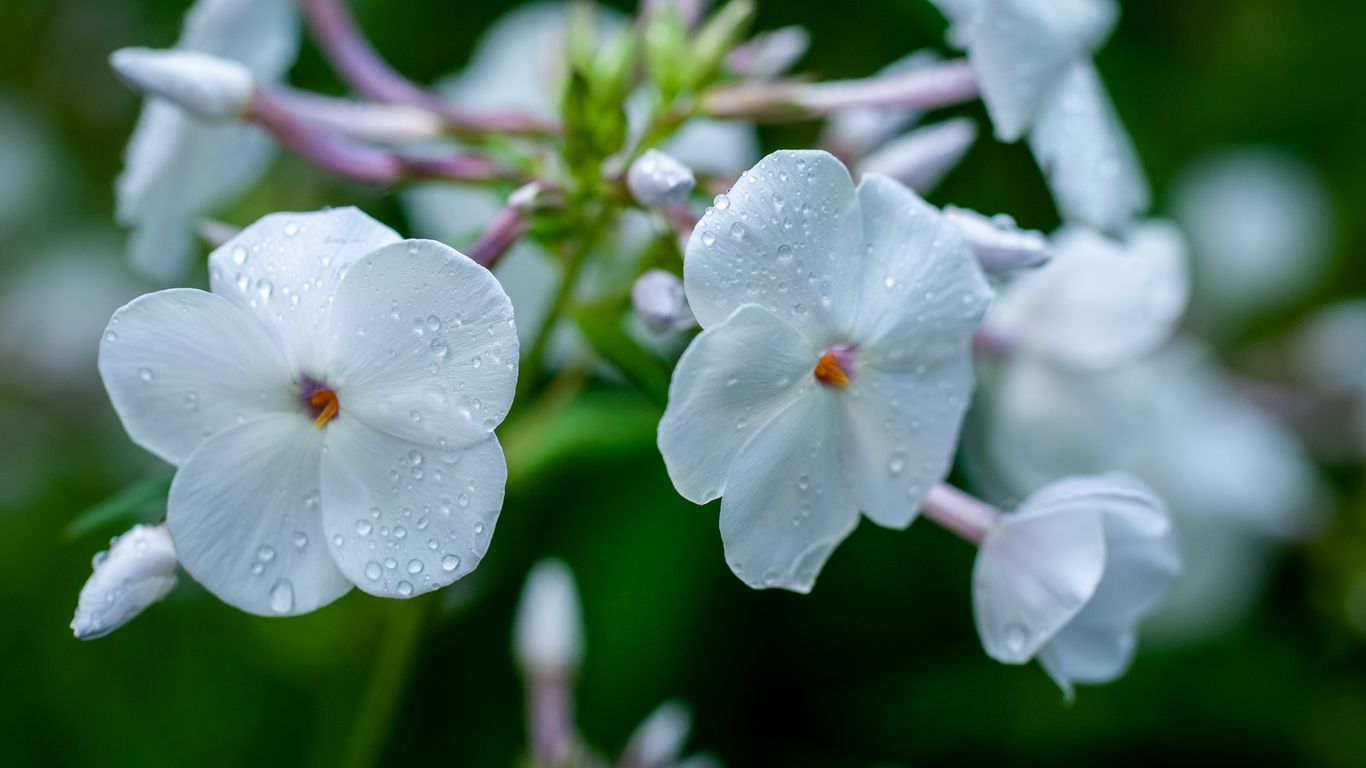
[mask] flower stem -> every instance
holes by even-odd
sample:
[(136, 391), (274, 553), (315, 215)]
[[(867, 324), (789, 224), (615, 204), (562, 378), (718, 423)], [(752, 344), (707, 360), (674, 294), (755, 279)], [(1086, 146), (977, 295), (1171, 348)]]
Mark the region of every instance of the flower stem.
[(422, 632), (433, 609), (440, 600), (433, 594), (414, 600), (385, 601), (389, 614), (384, 639), (379, 645), (378, 657), (372, 669), (369, 684), (360, 699), (359, 708), (339, 764), (343, 768), (368, 768), (377, 764), (381, 751), (390, 737), (394, 719), (399, 709), (420, 644)]
[(922, 510), (924, 516), (975, 545), (980, 545), (989, 531), (998, 521), (1001, 513), (997, 508), (948, 484), (940, 483), (932, 488), (926, 498)]

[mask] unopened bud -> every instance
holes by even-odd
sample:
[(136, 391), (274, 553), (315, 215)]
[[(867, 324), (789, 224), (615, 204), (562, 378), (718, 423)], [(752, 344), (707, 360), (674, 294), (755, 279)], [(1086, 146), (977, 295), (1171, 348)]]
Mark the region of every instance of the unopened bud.
[(97, 554), (93, 561), (94, 572), (81, 590), (75, 615), (70, 625), (77, 639), (88, 640), (104, 636), (133, 619), (149, 606), (165, 597), (175, 585), (178, 562), (172, 541), (165, 526), (136, 525), (123, 535), (111, 540), (109, 550)]
[(657, 332), (686, 329), (695, 325), (696, 321), (687, 304), (682, 281), (675, 274), (659, 269), (651, 269), (640, 276), (633, 285), (631, 296), (633, 307), (648, 327)]
[(692, 725), (692, 716), (687, 706), (678, 701), (666, 701), (657, 708), (640, 724), (632, 735), (625, 750), (621, 764), (633, 768), (664, 768), (675, 764), (685, 747)]
[(188, 50), (158, 50), (143, 48), (125, 48), (114, 52), (109, 59), (116, 73), (128, 86), (145, 95), (163, 98), (202, 117), (219, 120), (238, 117), (246, 110), (254, 91), (254, 80), (249, 70), (239, 62)]
[(520, 665), (530, 674), (561, 674), (578, 667), (583, 657), (583, 631), (578, 592), (572, 572), (561, 560), (542, 560), (533, 568), (526, 581), (519, 603), (514, 630), (514, 653)]
[(649, 149), (630, 164), (627, 176), (627, 186), (637, 201), (647, 207), (661, 209), (670, 207), (686, 201), (695, 184), (694, 174), (690, 168), (666, 153), (653, 149)]
[(1049, 261), (1052, 255), (1047, 238), (1039, 231), (1020, 229), (1011, 217), (1003, 214), (992, 217), (988, 217), (974, 211), (946, 205), (943, 211), (946, 219), (956, 227), (974, 253), (982, 269), (990, 273), (998, 274), (1018, 269), (1037, 267)]
[(859, 162), (859, 169), (861, 173), (876, 172), (892, 177), (922, 194), (931, 191), (947, 173), (956, 166), (978, 136), (976, 125), (970, 118), (955, 118), (919, 128), (889, 142)]

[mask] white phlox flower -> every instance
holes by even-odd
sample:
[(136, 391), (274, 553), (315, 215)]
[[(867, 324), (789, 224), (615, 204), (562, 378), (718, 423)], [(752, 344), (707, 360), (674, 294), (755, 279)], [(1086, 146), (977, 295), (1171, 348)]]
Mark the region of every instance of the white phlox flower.
[(946, 474), (973, 386), (970, 340), (992, 295), (967, 245), (939, 211), (887, 177), (867, 174), (856, 188), (842, 163), (822, 151), (779, 151), (763, 159), (701, 218), (685, 251), (684, 286), (689, 304), (702, 329), (676, 365), (659, 434), (659, 447), (677, 491), (696, 504), (722, 497), (719, 525), (731, 569), (749, 585), (808, 591), (830, 553), (857, 525), (860, 510), (879, 525), (904, 528), (913, 520), (931, 486)]
[(1116, 233), (1150, 206), (1150, 192), (1135, 150), (1091, 62), (1090, 55), (1104, 43), (1117, 23), (1119, 10), (1114, 0), (932, 0), (951, 23), (950, 42), (966, 49), (998, 138), (1009, 143), (1028, 135), (1030, 148), (1044, 172), (1063, 219)]
[(1068, 478), (1049, 484), (1025, 499), (1016, 511), (1003, 514), (983, 540), (973, 569), (973, 602), (976, 625), (987, 655), (1003, 663), (1022, 664), (1036, 658), (1070, 698), (1073, 683), (1102, 683), (1118, 678), (1128, 667), (1134, 653), (1138, 623), (1167, 595), (1182, 570), (1181, 546), (1163, 500), (1136, 479), (1120, 474)]
[(514, 630), (514, 656), (523, 669), (530, 673), (545, 675), (562, 675), (578, 667), (584, 656), (584, 633), (579, 595), (573, 573), (563, 561), (548, 558), (536, 564), (528, 576), (518, 604)]
[(1186, 307), (1190, 291), (1185, 242), (1176, 228), (1165, 222), (1155, 219), (1135, 226), (1119, 241), (1087, 228), (1065, 227), (1051, 238), (1052, 260), (1038, 269), (1021, 273), (1002, 291), (986, 321), (987, 331), (1009, 339), (1028, 353), (1037, 354), (1061, 365), (1092, 370), (1111, 368), (1136, 360), (1165, 343), (1172, 335)]
[(165, 597), (175, 587), (178, 564), (175, 550), (165, 525), (136, 525), (128, 531), (111, 540), (109, 549), (98, 553), (93, 560), (93, 573), (81, 590), (75, 615), (70, 625), (77, 639), (88, 640), (104, 636), (129, 622), (147, 608)]
[[(270, 160), (274, 146), (270, 138), (256, 127), (236, 122), (208, 122), (161, 98), (148, 98), (126, 151), (124, 169), (117, 181), (117, 218), (130, 229), (129, 258), (138, 271), (165, 282), (182, 276), (190, 265), (195, 219), (239, 195), (260, 177)], [(214, 79), (219, 85), (207, 93), (189, 89), (191, 99), (211, 108), (230, 106), (243, 73), (259, 84), (280, 79), (294, 61), (299, 43), (297, 11), (290, 0), (198, 0), (186, 15), (184, 32), (174, 48), (202, 65), (204, 54), (232, 62), (223, 66), (238, 73)], [(153, 73), (164, 78), (165, 67), (155, 67)], [(223, 67), (209, 67), (222, 76)]]
[(355, 585), (374, 595), (407, 597), (449, 584), (474, 568), (485, 553), (503, 500), (506, 466), (494, 430), (510, 407), (517, 375), (518, 347), (510, 302), (490, 273), (450, 247), (433, 241), (401, 240), (393, 231), (353, 208), (267, 216), (209, 254), (211, 292), (177, 288), (143, 296), (114, 313), (101, 343), (99, 369), (115, 409), (133, 441), (177, 467), (168, 501), (167, 524), (184, 569), (220, 599), (247, 612), (268, 615), (302, 614), (333, 601)]

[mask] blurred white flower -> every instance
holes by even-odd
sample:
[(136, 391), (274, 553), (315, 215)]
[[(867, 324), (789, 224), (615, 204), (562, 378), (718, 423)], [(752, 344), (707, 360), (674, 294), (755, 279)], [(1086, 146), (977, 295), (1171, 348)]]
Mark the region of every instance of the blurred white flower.
[(922, 194), (927, 194), (956, 166), (976, 139), (977, 127), (971, 119), (959, 117), (920, 127), (888, 142), (859, 161), (857, 167), (859, 174), (878, 173), (895, 179)]
[(687, 301), (703, 330), (677, 363), (659, 433), (659, 446), (677, 491), (697, 504), (721, 497), (721, 531), (730, 568), (749, 585), (808, 591), (833, 548), (857, 525), (860, 510), (877, 524), (903, 528), (912, 521), (927, 491), (946, 474), (973, 386), (970, 340), (992, 295), (959, 232), (932, 207), (891, 179), (869, 174), (856, 189), (841, 162), (821, 151), (783, 151), (767, 156), (715, 202), (694, 230), (686, 252), (684, 279)]
[(175, 550), (165, 525), (136, 525), (128, 531), (111, 540), (109, 550), (98, 553), (93, 560), (93, 573), (81, 590), (75, 615), (70, 625), (77, 639), (88, 640), (104, 636), (129, 622), (148, 607), (164, 598), (175, 585), (178, 563)]
[(1105, 683), (1122, 675), (1132, 661), (1138, 625), (1169, 592), (1182, 570), (1180, 547), (1167, 507), (1157, 495), (1133, 478), (1119, 473), (1086, 477), (1072, 477), (1052, 483), (1030, 495), (1015, 512), (1003, 514), (980, 546), (973, 573), (974, 616), (986, 654), (1003, 663), (1022, 664), (1036, 658), (1070, 698), (1073, 683)]
[(686, 202), (696, 182), (691, 169), (666, 153), (653, 149), (648, 149), (630, 164), (627, 175), (627, 185), (635, 200), (646, 207), (660, 209), (667, 208)]
[(1196, 281), (1196, 310), (1202, 323), (1221, 330), (1240, 323), (1253, 313), (1270, 309), (1301, 296), (1323, 276), (1331, 252), (1333, 216), (1329, 199), (1322, 182), (1312, 167), (1293, 155), (1267, 147), (1245, 147), (1219, 153), (1198, 162), (1182, 175), (1174, 194), (1173, 213), (1190, 237)]
[(560, 560), (549, 559), (538, 562), (528, 576), (518, 605), (514, 629), (514, 654), (521, 667), (530, 674), (559, 676), (578, 667), (582, 662), (584, 651), (584, 634), (579, 596), (574, 577), (567, 565)]
[[(254, 126), (237, 123), (207, 123), (164, 100), (153, 98), (146, 102), (127, 149), (124, 169), (117, 182), (118, 220), (131, 228), (128, 254), (136, 269), (157, 280), (170, 281), (183, 275), (191, 263), (195, 219), (241, 194), (259, 178), (272, 156), (273, 142)], [(240, 63), (257, 83), (278, 80), (294, 61), (298, 46), (298, 21), (294, 4), (288, 0), (198, 0), (186, 15), (184, 31), (175, 49), (219, 57)]]
[(1290, 351), (1297, 370), (1315, 386), (1332, 392), (1359, 392), (1366, 395), (1366, 300), (1356, 299), (1332, 304), (1319, 310), (1294, 332)]
[(161, 98), (208, 120), (226, 120), (241, 116), (245, 112), (255, 89), (253, 77), (245, 65), (233, 60), (193, 51), (140, 48), (122, 48), (111, 55), (110, 62), (117, 75), (135, 90), (147, 96)]
[(792, 25), (758, 34), (729, 54), (726, 61), (728, 69), (744, 78), (758, 80), (772, 79), (788, 71), (806, 52), (810, 43), (810, 35), (804, 27)]
[(668, 768), (676, 765), (685, 747), (692, 725), (692, 714), (686, 705), (677, 701), (666, 701), (654, 710), (636, 729), (630, 738), (619, 763), (623, 768)]
[(1020, 229), (1010, 215), (1000, 214), (990, 217), (972, 210), (946, 206), (943, 211), (945, 217), (955, 225), (973, 252), (983, 270), (991, 274), (1000, 274), (1042, 266), (1052, 258), (1052, 246), (1042, 232)]
[(439, 242), (400, 239), (394, 232), (353, 208), (310, 213), (269, 215), (209, 255), (212, 293), (179, 288), (142, 296), (113, 315), (102, 342), (98, 367), (114, 406), (133, 441), (178, 467), (168, 501), (168, 525), (185, 570), (224, 601), (253, 614), (296, 614), (315, 610), (357, 586), (371, 594), (405, 597), (449, 584), (475, 567), (486, 550), (502, 501), (507, 467), (493, 430), (510, 407), (516, 377), (518, 348), (509, 300), (488, 271)]
[(1042, 268), (1021, 273), (1002, 291), (985, 323), (988, 330), (1054, 362), (1081, 369), (1108, 369), (1134, 361), (1159, 347), (1171, 337), (1185, 309), (1189, 293), (1186, 246), (1175, 226), (1155, 219), (1133, 227), (1122, 240), (1115, 240), (1090, 229), (1066, 227), (1052, 237), (1052, 260)]
[(687, 305), (682, 280), (672, 273), (658, 269), (651, 269), (640, 276), (634, 283), (631, 296), (634, 309), (652, 331), (659, 332), (685, 329), (696, 325), (696, 321)]
[(932, 0), (951, 22), (950, 41), (967, 51), (998, 138), (1011, 143), (1028, 134), (1030, 147), (1046, 176), (1063, 219), (1116, 234), (1149, 207), (1150, 192), (1135, 151), (1089, 58), (1105, 42), (1119, 17), (1115, 0)]
[[(919, 121), (922, 112), (913, 108), (897, 107), (861, 107), (842, 110), (829, 117), (820, 144), (828, 147), (839, 156), (860, 157), (875, 149), (903, 129)], [(943, 61), (940, 54), (932, 50), (919, 50), (905, 56), (880, 69), (875, 76), (893, 76), (927, 69)]]

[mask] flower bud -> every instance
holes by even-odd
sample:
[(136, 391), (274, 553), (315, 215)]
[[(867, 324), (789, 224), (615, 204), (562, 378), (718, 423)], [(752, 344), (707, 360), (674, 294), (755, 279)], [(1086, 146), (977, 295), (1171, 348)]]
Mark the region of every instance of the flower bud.
[(891, 141), (865, 158), (858, 166), (861, 173), (875, 172), (889, 176), (923, 194), (933, 189), (951, 169), (955, 167), (976, 139), (977, 131), (975, 123), (970, 118), (956, 118), (919, 128)]
[(633, 285), (631, 296), (634, 308), (648, 327), (657, 332), (686, 329), (695, 325), (696, 321), (687, 304), (682, 282), (678, 276), (660, 269), (651, 269), (640, 276)]
[(620, 764), (637, 768), (661, 768), (674, 765), (680, 756), (687, 741), (692, 725), (692, 717), (688, 707), (678, 701), (666, 701), (654, 710), (636, 729), (630, 738)]
[(93, 561), (94, 572), (81, 590), (75, 615), (70, 626), (78, 639), (89, 640), (106, 635), (134, 618), (149, 606), (165, 597), (175, 585), (178, 563), (174, 547), (165, 525), (136, 525), (126, 533), (111, 540), (110, 549), (97, 554)]
[(125, 48), (114, 52), (109, 59), (116, 73), (128, 86), (145, 95), (163, 98), (204, 118), (217, 120), (237, 118), (246, 110), (254, 91), (254, 78), (245, 65), (235, 61), (189, 50), (158, 50), (142, 48)]
[(1018, 269), (1037, 267), (1048, 262), (1051, 257), (1051, 253), (1047, 237), (1038, 231), (1020, 229), (1011, 217), (1004, 214), (988, 217), (975, 211), (947, 205), (943, 211), (946, 218), (955, 225), (973, 252), (985, 272), (999, 274)]
[(530, 674), (560, 674), (577, 667), (583, 658), (583, 631), (578, 592), (572, 572), (562, 561), (551, 559), (539, 562), (529, 574), (521, 596), (514, 627), (514, 654), (519, 664)]
[(691, 169), (666, 153), (653, 149), (649, 149), (631, 163), (627, 176), (627, 185), (632, 194), (639, 203), (650, 208), (668, 208), (686, 201), (695, 184), (695, 179)]

